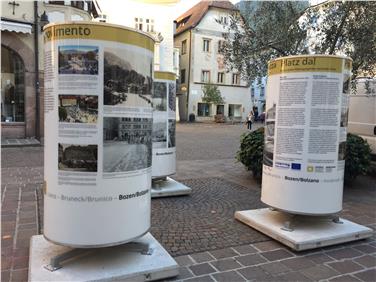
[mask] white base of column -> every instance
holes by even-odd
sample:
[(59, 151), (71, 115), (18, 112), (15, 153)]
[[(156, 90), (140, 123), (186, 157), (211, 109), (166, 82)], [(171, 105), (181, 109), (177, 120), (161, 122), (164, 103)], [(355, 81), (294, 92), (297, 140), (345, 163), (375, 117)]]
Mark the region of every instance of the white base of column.
[[(29, 281), (119, 281), (149, 281), (163, 279), (175, 276), (179, 274), (178, 265), (175, 261), (150, 233), (149, 233), (129, 244), (120, 245), (106, 248), (88, 249), (81, 254), (61, 264), (61, 268), (51, 272), (44, 267), (50, 263), (50, 259), (55, 256), (60, 255), (72, 249), (67, 247), (53, 244), (48, 241), (41, 235), (31, 237), (29, 265)], [(135, 243), (148, 244), (152, 254), (142, 254), (140, 249), (135, 248)]]
[(192, 189), (173, 179), (169, 177), (167, 177), (165, 181), (163, 181), (153, 182), (152, 188), (151, 191), (151, 197), (153, 198), (164, 197), (189, 195)]
[(298, 251), (317, 248), (371, 237), (373, 232), (372, 229), (366, 227), (341, 218), (339, 218), (339, 222), (334, 221), (328, 217), (306, 216), (294, 215), (266, 208), (261, 209), (249, 210), (235, 212), (235, 218), (240, 221), (291, 248)]

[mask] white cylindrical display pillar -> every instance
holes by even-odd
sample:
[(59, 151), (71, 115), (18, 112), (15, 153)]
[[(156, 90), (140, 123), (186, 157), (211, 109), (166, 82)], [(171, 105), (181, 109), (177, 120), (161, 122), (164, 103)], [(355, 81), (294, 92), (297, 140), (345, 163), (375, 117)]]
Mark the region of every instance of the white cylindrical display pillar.
[(292, 213), (314, 215), (334, 214), (342, 209), (343, 178), (344, 174), (348, 108), (352, 60), (346, 57), (318, 55), (304, 55), (279, 58), (269, 62), (266, 98), (266, 105), (265, 136), (261, 200), (269, 206)]
[(152, 175), (153, 179), (163, 178), (176, 173), (176, 143), (175, 139), (176, 117), (176, 88), (175, 73), (155, 71), (154, 76), (153, 108), (153, 142)]
[(74, 22), (61, 24), (50, 24), (44, 28), (45, 47), (44, 104), (45, 117), (44, 192), (44, 236), (54, 243), (79, 248), (102, 247), (125, 243), (145, 234), (150, 227), (151, 204), (150, 199), (152, 148), (152, 96), (154, 40), (145, 33), (123, 27), (100, 23)]

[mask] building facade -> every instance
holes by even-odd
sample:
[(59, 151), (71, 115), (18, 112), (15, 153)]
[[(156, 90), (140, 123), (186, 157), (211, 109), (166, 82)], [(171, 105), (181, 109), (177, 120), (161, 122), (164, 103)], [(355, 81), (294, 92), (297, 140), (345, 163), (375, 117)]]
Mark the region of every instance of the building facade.
[[(105, 17), (107, 22), (126, 26), (148, 33), (154, 37), (155, 41), (154, 66), (154, 71), (172, 72), (177, 71), (179, 63), (178, 50), (174, 48), (174, 40), (173, 36), (174, 32), (174, 17), (173, 13), (175, 5), (181, 0), (163, 0), (159, 1), (147, 0), (126, 0), (126, 9), (123, 10), (121, 14), (114, 13), (110, 16)], [(103, 1), (101, 6), (105, 15), (113, 6), (113, 2), (109, 1), (110, 2)]]
[(266, 93), (265, 94), (266, 88), (266, 77), (262, 77), (260, 80), (256, 80), (251, 83), (251, 96), (254, 107), (257, 108), (258, 113), (259, 115), (263, 112), (265, 111), (265, 107)]
[[(237, 12), (236, 7), (228, 1), (202, 1), (176, 19), (176, 31), (174, 37), (174, 43), (175, 47), (180, 49), (180, 84), (177, 91), (179, 99), (180, 120), (189, 120), (189, 116), (193, 114), (197, 120), (213, 120), (214, 115), (221, 114), (228, 120), (244, 121), (252, 107), (250, 88), (247, 82), (241, 79), (239, 72), (235, 71), (226, 72), (223, 55), (221, 53), (221, 44), (223, 44), (223, 34), (230, 23), (230, 15)], [(224, 100), (224, 104), (216, 105), (202, 102), (203, 93), (202, 87), (208, 83), (217, 85)]]
[(44, 137), (43, 102), (43, 79), (44, 75), (43, 57), (44, 53), (42, 29), (45, 24), (55, 22), (78, 21), (89, 21), (98, 16), (99, 8), (95, 1), (88, 1), (1, 1), (1, 8), (1, 102), (1, 131), (2, 139), (17, 138), (28, 138), (35, 137), (39, 139)]

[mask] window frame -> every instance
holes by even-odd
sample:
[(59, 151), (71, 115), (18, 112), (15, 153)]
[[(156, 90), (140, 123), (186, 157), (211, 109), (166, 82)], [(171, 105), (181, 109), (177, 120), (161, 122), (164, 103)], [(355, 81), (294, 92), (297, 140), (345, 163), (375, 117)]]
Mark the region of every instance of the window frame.
[[(202, 52), (203, 51), (205, 53), (210, 53), (211, 49), (210, 44), (211, 46), (210, 42), (211, 44), (211, 39), (207, 38), (203, 38)], [(207, 44), (204, 43), (208, 42), (207, 43)]]
[(235, 85), (240, 85), (240, 78), (239, 73), (233, 73), (232, 76), (232, 84)]
[(186, 73), (186, 69), (181, 69), (180, 72), (180, 83), (182, 84), (186, 83), (185, 80)]
[[(200, 117), (208, 117), (212, 116), (211, 109), (211, 105), (212, 105), (211, 103), (199, 102), (197, 104), (197, 116)], [(206, 105), (207, 107), (207, 111), (204, 109), (203, 111), (202, 108), (199, 106), (201, 105)], [(200, 116), (200, 113), (204, 113), (202, 114)]]
[[(210, 70), (202, 70), (201, 73), (201, 82), (204, 83), (210, 83), (211, 79), (211, 77)], [(205, 73), (209, 74), (208, 75), (208, 79), (209, 80), (205, 81)]]
[(181, 54), (184, 55), (187, 53), (187, 39), (186, 39), (182, 41), (181, 44)]
[[(224, 84), (225, 82), (225, 73), (223, 72), (218, 72), (217, 75), (217, 83), (219, 83)], [(221, 82), (220, 80), (219, 77), (220, 79), (220, 75), (222, 79), (221, 78)]]

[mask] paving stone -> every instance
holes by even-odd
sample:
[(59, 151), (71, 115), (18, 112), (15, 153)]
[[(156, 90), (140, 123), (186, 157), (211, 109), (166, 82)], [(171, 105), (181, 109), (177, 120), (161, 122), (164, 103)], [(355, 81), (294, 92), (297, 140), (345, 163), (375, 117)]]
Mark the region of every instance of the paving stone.
[(193, 260), (187, 255), (183, 255), (185, 256), (179, 256), (174, 258), (177, 263), (181, 266), (188, 266), (194, 264)]
[(315, 266), (315, 265), (312, 261), (305, 257), (296, 257), (298, 258), (294, 258), (283, 260), (280, 262), (289, 268), (294, 271), (298, 270)]
[(200, 252), (202, 253), (191, 254), (191, 256), (196, 263), (200, 263), (210, 261), (215, 259), (214, 257), (207, 252)]
[(267, 260), (258, 254), (250, 254), (248, 255), (235, 257), (237, 258), (234, 258), (244, 266), (248, 266), (255, 265), (266, 262)]
[(283, 259), (291, 257), (293, 257), (293, 254), (284, 249), (279, 249), (277, 250), (264, 252), (260, 254), (270, 261), (280, 260)]
[(187, 267), (179, 267), (179, 275), (170, 279), (171, 280), (167, 279), (167, 281), (173, 281), (186, 279), (190, 278), (194, 276), (191, 272)]
[(354, 246), (353, 248), (366, 254), (368, 254), (375, 253), (376, 251), (376, 247), (372, 246), (368, 244), (366, 244), (362, 245)]
[(195, 265), (189, 267), (192, 272), (197, 276), (198, 276), (215, 272), (217, 271), (209, 264), (207, 263), (204, 263)]
[(222, 271), (232, 270), (233, 269), (239, 268), (242, 266), (233, 258), (228, 258), (226, 259), (222, 259), (215, 261), (211, 262), (211, 266), (212, 264), (217, 270)]
[(210, 254), (217, 259), (232, 257), (237, 256), (237, 253), (233, 250), (230, 248), (226, 248), (219, 250), (211, 251)]
[(372, 267), (376, 267), (376, 257), (369, 255), (365, 255), (365, 256), (354, 259), (355, 262), (360, 264), (368, 268)]
[(369, 270), (368, 270), (354, 274), (356, 277), (363, 281), (372, 282), (376, 281), (376, 269), (374, 268)]
[(319, 280), (331, 278), (331, 277), (336, 276), (339, 274), (338, 272), (326, 266), (322, 265), (318, 265), (313, 267), (301, 270), (300, 273), (301, 273), (305, 276), (312, 279), (313, 280)]
[(255, 266), (250, 266), (252, 267), (248, 267), (237, 270), (240, 274), (248, 280), (250, 280), (254, 279), (258, 280), (262, 277), (268, 276), (268, 275), (261, 267)]
[(229, 282), (229, 281), (233, 282), (242, 281), (246, 281), (243, 277), (236, 272), (234, 271), (229, 271), (220, 273), (216, 274), (213, 274), (213, 278), (214, 277), (216, 281), (221, 282)]
[(197, 282), (215, 282), (215, 280), (208, 275), (204, 275), (206, 276), (203, 276), (191, 278), (184, 280), (182, 281)]
[(1, 281), (4, 282), (8, 282), (10, 279), (10, 270), (3, 271), (2, 269), (1, 274)]
[(340, 273), (342, 273), (342, 274), (355, 272), (360, 270), (364, 268), (363, 267), (349, 260), (344, 260), (346, 261), (337, 262), (333, 262), (326, 264), (331, 267)]
[(14, 282), (27, 281), (28, 279), (28, 270), (26, 267), (25, 269), (13, 270), (11, 274), (11, 279), (10, 281)]
[(272, 275), (276, 275), (290, 271), (290, 269), (288, 268), (280, 262), (270, 262), (272, 263), (268, 263), (260, 265), (260, 267), (266, 271), (268, 273)]
[(342, 275), (337, 277), (336, 277), (329, 280), (329, 281), (334, 282), (357, 282), (362, 281), (353, 276), (349, 275)]
[(327, 252), (326, 253), (327, 255), (333, 257), (334, 259), (341, 260), (339, 259), (353, 258), (361, 256), (362, 254), (360, 251), (352, 249), (353, 248), (347, 248), (345, 249), (335, 250)]
[(317, 264), (321, 264), (326, 262), (333, 261), (333, 258), (330, 257), (323, 253), (315, 253), (317, 254), (312, 254), (305, 257), (309, 259), (312, 261)]
[(152, 204), (151, 223), (151, 232), (156, 239), (161, 242), (168, 252), (173, 256), (177, 256), (208, 251), (210, 251), (229, 248), (230, 254), (219, 255), (215, 258), (223, 258), (238, 255), (231, 247), (239, 245), (250, 244), (261, 240), (265, 240), (266, 236), (234, 219), (234, 214), (236, 210), (246, 209), (250, 206), (257, 208), (265, 206), (260, 202), (260, 189), (248, 189), (219, 177), (210, 177), (208, 178), (186, 179), (179, 181), (187, 186), (192, 188), (192, 192), (189, 197), (174, 197), (153, 199)]
[(269, 251), (281, 248), (285, 248), (284, 246), (277, 242), (273, 240), (268, 241), (262, 242), (252, 244), (252, 246), (257, 248), (259, 250), (263, 252), (265, 251)]
[(299, 272), (288, 272), (290, 273), (283, 274), (276, 276), (277, 281), (278, 281), (299, 282), (314, 281), (310, 278), (305, 276)]
[(243, 245), (241, 246), (233, 247), (234, 250), (238, 253), (242, 255), (245, 254), (251, 254), (256, 253), (259, 251), (250, 245)]

